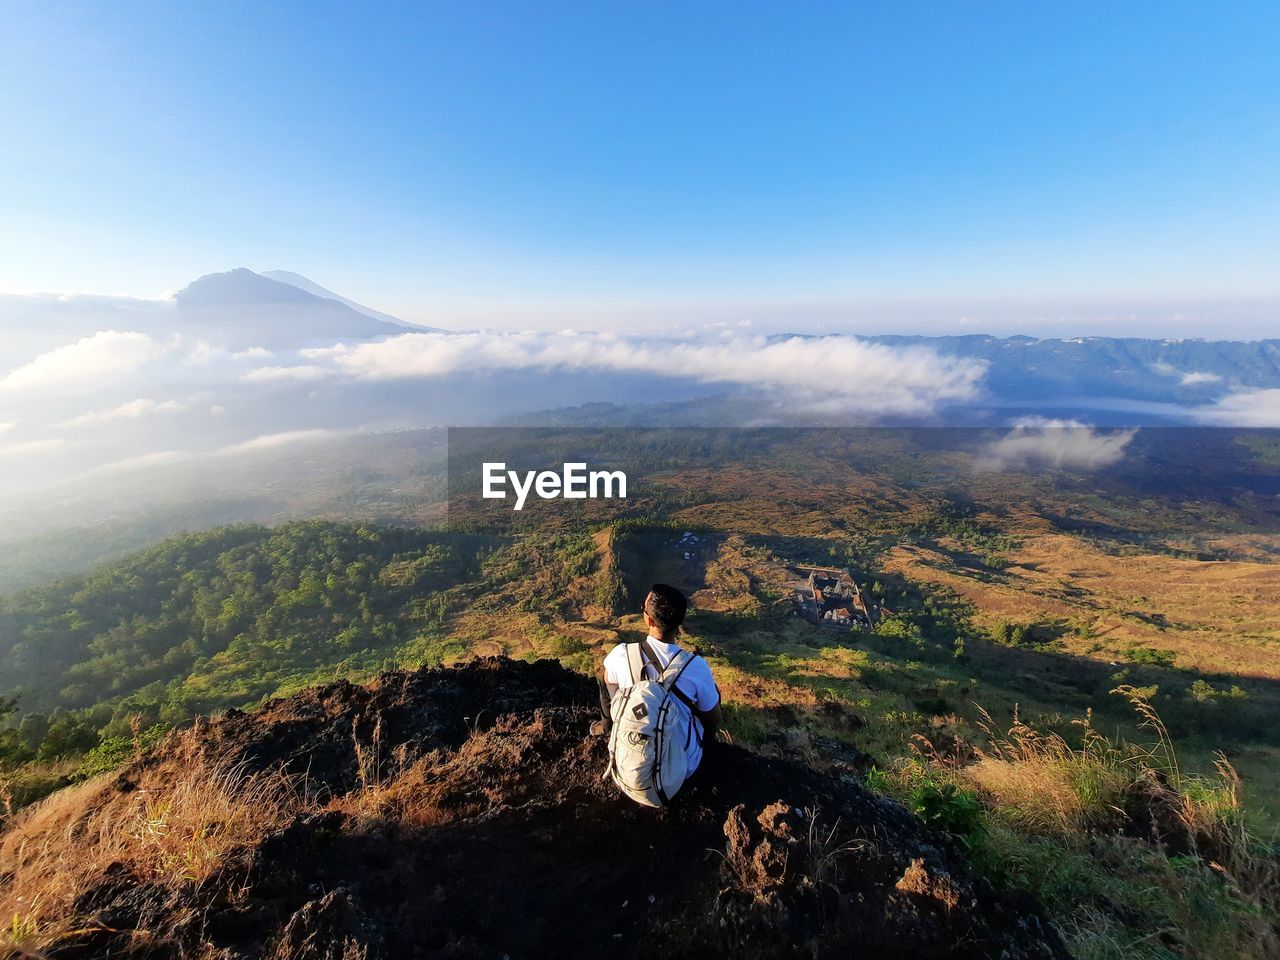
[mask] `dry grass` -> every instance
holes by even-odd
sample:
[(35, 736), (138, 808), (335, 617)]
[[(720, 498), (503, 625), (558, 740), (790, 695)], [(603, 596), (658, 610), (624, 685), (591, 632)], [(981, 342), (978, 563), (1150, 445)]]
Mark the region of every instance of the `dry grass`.
[[(174, 914), (175, 900), (227, 866), (236, 852), (254, 846), (301, 814), (317, 811), (303, 784), (280, 773), (254, 773), (203, 752), (198, 729), (175, 735), (160, 754), (164, 761), (129, 772), (137, 786), (122, 792), (112, 774), (61, 791), (17, 814), (0, 838), (0, 958), (43, 956), (71, 939), (103, 928), (78, 908), (85, 895), (108, 880), (124, 880), (146, 890), (157, 916)], [(476, 730), (456, 751), (440, 750), (411, 761), (401, 749), (384, 756), (380, 724), (366, 740), (351, 732), (359, 782), (354, 790), (329, 800), (326, 808), (364, 819), (386, 820), (413, 826), (432, 826), (484, 814), (528, 790), (540, 790), (564, 772), (541, 773), (532, 745), (547, 734), (550, 720), (538, 714), (532, 722), (500, 717), (486, 730)], [(356, 942), (325, 944), (322, 953), (308, 952), (308, 930), (298, 928), (298, 944), (285, 937), (276, 953), (280, 957), (324, 955), (335, 960), (355, 960), (364, 949)], [(144, 917), (134, 938), (164, 938), (160, 920), (149, 923)]]
[(1241, 781), (1234, 768), (1224, 755), (1218, 754), (1215, 765), (1216, 777), (1204, 777), (1183, 771), (1173, 740), (1159, 715), (1143, 691), (1131, 686), (1121, 686), (1112, 692), (1126, 697), (1138, 713), (1143, 727), (1155, 733), (1157, 742), (1142, 758), (1141, 776), (1151, 792), (1156, 793), (1185, 829), (1193, 851), (1227, 860), (1243, 857), (1248, 861), (1258, 844), (1252, 837), (1245, 818), (1240, 793)]
[[(924, 547), (898, 547), (890, 551), (885, 569), (915, 581), (947, 586), (975, 605), (977, 624), (990, 627), (1002, 619), (1029, 621), (1073, 621), (1090, 625), (1088, 638), (1064, 637), (1070, 653), (1106, 660), (1115, 659), (1134, 644), (1174, 651), (1179, 666), (1246, 677), (1280, 678), (1280, 648), (1274, 642), (1280, 635), (1280, 564), (1269, 562), (1190, 560), (1160, 553), (1115, 557), (1076, 537), (1052, 534), (1025, 536), (1009, 557), (1013, 564), (995, 579), (953, 566), (941, 553)], [(1161, 627), (1142, 618), (1154, 614), (1166, 615), (1169, 622)]]
[(331, 800), (326, 808), (362, 818), (389, 820), (412, 826), (433, 826), (480, 815), (527, 788), (530, 771), (530, 747), (546, 731), (545, 719), (539, 715), (532, 722), (500, 717), (490, 729), (473, 731), (456, 751), (439, 750), (409, 762), (402, 752), (382, 761), (379, 728), (375, 728), (370, 745), (354, 743), (360, 767), (361, 788)]
[(268, 831), (284, 823), (298, 809), (293, 782), (281, 775), (249, 775), (239, 767), (210, 767), (169, 786), (139, 791), (135, 802), (142, 808), (125, 819), (133, 823), (129, 861), (158, 882), (173, 885), (198, 882), (212, 874), (228, 852), (260, 839)]
[(984, 748), (974, 750), (974, 760), (954, 770), (962, 784), (980, 793), (1017, 826), (1037, 832), (1061, 832), (1116, 827), (1141, 814), (1157, 832), (1186, 845), (1192, 853), (1213, 856), (1252, 845), (1240, 795), (1240, 779), (1226, 758), (1219, 756), (1214, 777), (1186, 773), (1164, 722), (1141, 690), (1125, 685), (1113, 692), (1125, 696), (1138, 714), (1142, 727), (1155, 733), (1155, 742), (1147, 747), (1112, 740), (1093, 729), (1091, 714), (1076, 723), (1081, 727), (1080, 746), (1073, 746), (1059, 735), (1040, 733), (1015, 715), (1008, 729), (999, 730), (984, 711), (981, 725), (990, 743)]
[(212, 876), (232, 852), (257, 842), (291, 818), (302, 802), (295, 784), (281, 774), (251, 774), (202, 754), (193, 731), (174, 737), (172, 760), (141, 772), (135, 789), (121, 793), (108, 775), (65, 790), (21, 812), (0, 839), (0, 955), (37, 955), (96, 925), (76, 916), (75, 903), (109, 875), (125, 875), (176, 892)]
[(1003, 809), (1015, 811), (1019, 820), (1036, 819), (1038, 826), (1059, 830), (1069, 829), (1081, 816), (1080, 805), (1065, 770), (1057, 764), (1036, 762), (1019, 764), (984, 756), (963, 771), (963, 780)]
[(694, 593), (692, 599), (697, 610), (736, 614), (745, 617), (758, 617), (764, 608), (755, 588), (754, 578), (775, 573), (775, 569), (762, 563), (765, 558), (759, 551), (749, 547), (741, 536), (732, 535), (715, 544), (715, 553), (707, 560), (703, 574), (705, 586)]
[[(941, 778), (976, 792), (987, 803), (989, 831), (981, 841), (998, 871), (1012, 869), (1043, 898), (1077, 956), (1090, 960), (1170, 955), (1146, 949), (1159, 937), (1182, 945), (1177, 956), (1261, 958), (1280, 956), (1280, 943), (1275, 918), (1280, 915), (1280, 866), (1273, 850), (1249, 830), (1242, 806), (1239, 777), (1223, 757), (1212, 777), (1185, 772), (1164, 723), (1141, 690), (1123, 686), (1115, 691), (1128, 699), (1155, 740), (1145, 747), (1102, 737), (1085, 717), (1079, 747), (1054, 734), (1043, 734), (1015, 717), (1008, 729), (997, 729), (988, 715), (984, 726), (990, 743), (966, 762), (921, 740), (919, 752), (926, 762), (904, 765), (902, 775)], [(1087, 887), (1104, 891), (1092, 900), (1078, 896)], [(1129, 905), (1113, 913), (1116, 902)]]
[(1074, 747), (1058, 734), (1043, 734), (1024, 723), (1016, 713), (1008, 730), (998, 731), (990, 717), (984, 711), (982, 727), (990, 739), (988, 748), (975, 750), (975, 760), (956, 771), (963, 784), (979, 792), (1022, 828), (1043, 832), (1063, 832), (1117, 824), (1124, 819), (1126, 800), (1141, 776), (1145, 752), (1129, 745), (1117, 746), (1094, 730), (1089, 714), (1082, 722), (1081, 747)]

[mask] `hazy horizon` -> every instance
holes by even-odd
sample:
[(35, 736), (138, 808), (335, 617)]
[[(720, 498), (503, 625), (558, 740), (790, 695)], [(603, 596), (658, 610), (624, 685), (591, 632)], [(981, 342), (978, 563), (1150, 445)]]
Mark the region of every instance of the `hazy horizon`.
[[(1062, 338), (1112, 336), (1156, 339), (1256, 340), (1280, 337), (1280, 297), (1249, 297), (1206, 299), (1137, 299), (1108, 302), (1082, 296), (1071, 298), (971, 298), (955, 301), (930, 297), (852, 300), (761, 300), (570, 302), (559, 304), (527, 304), (472, 300), (441, 304), (426, 311), (407, 309), (376, 296), (359, 302), (411, 325), (453, 329), (634, 331), (638, 325), (655, 333), (678, 333), (719, 326), (735, 326), (761, 333), (842, 334), (861, 336), (904, 335)], [(167, 302), (184, 283), (229, 267), (194, 275), (154, 295), (93, 290), (0, 291), (0, 299)], [(310, 281), (316, 279), (304, 270), (296, 271)], [(264, 275), (280, 270), (254, 270)]]

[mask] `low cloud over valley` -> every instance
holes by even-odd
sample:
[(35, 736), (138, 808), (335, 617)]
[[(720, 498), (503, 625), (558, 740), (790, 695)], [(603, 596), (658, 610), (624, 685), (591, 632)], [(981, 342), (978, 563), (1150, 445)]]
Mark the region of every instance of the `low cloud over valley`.
[(1098, 432), (1069, 410), (1075, 396), (1097, 414), (1102, 390), (1116, 392), (1115, 411), (1146, 409), (1192, 424), (1280, 426), (1280, 353), (1265, 346), (1178, 341), (1120, 341), (822, 336), (792, 333), (760, 337), (720, 323), (681, 336), (589, 332), (448, 331), (417, 327), (343, 298), (293, 273), (266, 276), (241, 269), (202, 277), (163, 302), (80, 296), (0, 297), (0, 452), (0, 491), (36, 490), (73, 478), (155, 468), (190, 459), (291, 447), (347, 434), (448, 424), (477, 425), (583, 404), (697, 404), (702, 424), (981, 424), (1013, 406), (1029, 417), (984, 453), (984, 464), (998, 468), (1096, 469), (1122, 456), (1130, 432)]

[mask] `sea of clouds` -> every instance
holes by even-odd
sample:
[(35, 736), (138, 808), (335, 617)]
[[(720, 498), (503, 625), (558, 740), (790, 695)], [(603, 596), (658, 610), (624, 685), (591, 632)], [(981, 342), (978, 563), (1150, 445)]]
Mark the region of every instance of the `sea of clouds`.
[[(504, 416), (590, 402), (668, 402), (725, 393), (742, 398), (751, 422), (876, 424), (884, 421), (930, 423), (951, 407), (980, 407), (987, 398), (987, 364), (918, 345), (891, 346), (850, 336), (759, 336), (718, 326), (676, 336), (596, 332), (414, 331), (374, 339), (264, 346), (222, 345), (183, 322), (180, 311), (141, 302), (123, 303), (104, 313), (101, 302), (57, 303), (59, 325), (0, 320), (0, 491), (37, 488), (96, 473), (153, 467), (199, 457), (231, 456), (330, 438), (347, 431), (372, 431), (444, 424), (482, 425)], [(1008, 432), (980, 455), (984, 469), (1100, 469), (1123, 456), (1133, 431), (1099, 431), (1081, 421), (1014, 418)], [(1280, 427), (1280, 389), (1236, 391), (1184, 412), (1189, 423), (1251, 427)]]

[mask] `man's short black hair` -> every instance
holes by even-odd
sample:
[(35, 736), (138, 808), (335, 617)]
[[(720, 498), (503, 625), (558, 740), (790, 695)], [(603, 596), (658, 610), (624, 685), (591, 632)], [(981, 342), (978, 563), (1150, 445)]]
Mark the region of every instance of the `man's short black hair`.
[(672, 631), (679, 627), (684, 621), (687, 609), (687, 600), (681, 591), (669, 585), (657, 583), (652, 585), (644, 606), (645, 613), (651, 618), (664, 633)]

